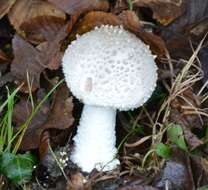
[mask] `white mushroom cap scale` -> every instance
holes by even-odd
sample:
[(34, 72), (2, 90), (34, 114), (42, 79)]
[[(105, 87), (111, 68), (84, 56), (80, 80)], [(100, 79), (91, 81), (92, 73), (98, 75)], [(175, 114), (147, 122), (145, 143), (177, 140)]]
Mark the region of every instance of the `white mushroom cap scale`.
[(154, 57), (146, 44), (145, 44), (133, 34), (125, 30), (119, 26), (112, 26), (104, 25), (79, 37), (68, 46), (63, 58), (63, 72), (64, 72), (67, 84), (74, 95), (86, 104), (98, 106), (106, 106), (121, 110), (126, 110), (136, 108), (144, 104), (148, 100), (156, 86), (157, 74), (157, 68), (154, 59)]

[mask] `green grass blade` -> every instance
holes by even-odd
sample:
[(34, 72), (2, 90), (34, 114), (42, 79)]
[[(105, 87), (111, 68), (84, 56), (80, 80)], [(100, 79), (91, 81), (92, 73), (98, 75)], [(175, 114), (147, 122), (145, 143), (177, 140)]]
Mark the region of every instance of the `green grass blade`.
[(43, 104), (48, 98), (55, 90), (58, 86), (64, 82), (64, 79), (63, 79), (57, 83), (49, 92), (41, 101), (34, 109), (31, 114), (29, 118), (26, 121), (20, 128), (17, 133), (13, 136), (12, 141), (13, 142), (18, 136), (18, 139), (12, 152), (12, 153), (16, 154), (16, 153), (18, 150), (22, 141), (24, 135), (26, 130), (33, 118), (37, 113), (40, 109)]

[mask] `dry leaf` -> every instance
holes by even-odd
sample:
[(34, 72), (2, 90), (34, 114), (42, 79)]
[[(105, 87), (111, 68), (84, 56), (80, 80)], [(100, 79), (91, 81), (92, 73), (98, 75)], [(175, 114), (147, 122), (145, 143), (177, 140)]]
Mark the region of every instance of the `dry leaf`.
[(39, 151), (39, 156), (40, 160), (43, 160), (48, 153), (49, 151), (50, 139), (50, 135), (49, 131), (45, 130), (47, 131), (43, 131), (41, 135), (38, 149)]
[(42, 43), (37, 47), (40, 52), (39, 57), (41, 61), (42, 64), (46, 67), (51, 70), (55, 70), (59, 68), (61, 64), (62, 55), (61, 48), (63, 40), (65, 39), (69, 32), (70, 32), (69, 27), (71, 27), (71, 23), (67, 24), (63, 27), (60, 30), (54, 38), (50, 40), (50, 37), (47, 42), (44, 42)]
[(72, 116), (73, 106), (72, 97), (69, 97), (69, 89), (64, 85), (59, 88), (55, 97), (52, 109), (47, 121), (44, 125), (43, 128), (48, 129), (53, 129), (51, 128), (60, 129), (65, 129), (70, 127), (73, 123), (74, 119)]
[(37, 0), (17, 0), (17, 1), (10, 11), (8, 15), (9, 19), (11, 23), (18, 32), (24, 35), (29, 39), (36, 42), (37, 41), (41, 41), (45, 40), (45, 37), (48, 36), (51, 38), (55, 35), (64, 24), (66, 17), (65, 13), (58, 9), (53, 5), (45, 1)]
[(71, 29), (70, 27), (72, 27), (71, 24), (74, 24), (70, 22), (60, 29), (60, 30), (54, 38), (53, 40), (48, 39), (48, 41), (45, 45), (45, 49), (44, 46), (41, 51), (41, 59), (44, 65), (48, 66), (46, 67), (52, 70), (55, 70), (59, 68), (61, 64), (62, 55), (61, 48), (63, 40), (66, 38), (69, 33)]
[(69, 41), (71, 41), (75, 39), (77, 34), (81, 35), (82, 34), (91, 30), (96, 26), (107, 25), (105, 24), (112, 25), (123, 25), (125, 29), (129, 30), (130, 31), (136, 35), (147, 44), (149, 45), (154, 54), (158, 55), (159, 57), (163, 57), (167, 54), (167, 50), (164, 42), (160, 37), (155, 35), (152, 33), (147, 32), (142, 29), (142, 25), (139, 20), (135, 13), (132, 11), (124, 11), (118, 16), (115, 15), (111, 13), (107, 13), (99, 11), (94, 11), (85, 15), (82, 20), (77, 23), (73, 29), (72, 32), (69, 37)]
[(100, 11), (93, 11), (88, 13), (76, 24), (75, 25), (69, 37), (70, 41), (75, 39), (77, 34), (81, 35), (91, 30), (96, 26), (107, 25), (120, 25), (122, 24), (118, 17), (115, 15), (111, 13), (108, 13)]
[(38, 50), (30, 44), (17, 35), (15, 35), (12, 41), (13, 52), (14, 54), (14, 58), (11, 65), (11, 72), (14, 77), (15, 77), (15, 82), (20, 85), (23, 81), (27, 87), (27, 72), (29, 76), (29, 80), (32, 81), (32, 89), (33, 91), (38, 88), (39, 88), (39, 84), (40, 76), (41, 72), (45, 69), (43, 65), (42, 66), (41, 61), (39, 58), (39, 54), (40, 54)]
[(35, 91), (39, 86), (40, 74), (47, 68), (53, 70), (55, 70), (59, 68), (61, 61), (62, 56), (61, 49), (62, 42), (66, 36), (67, 36), (69, 31), (68, 29), (69, 25), (67, 23), (65, 26), (61, 28), (57, 35), (54, 38), (54, 39), (43, 44), (41, 48), (38, 49), (34, 47), (23, 39), (16, 35), (15, 36), (12, 43), (14, 54), (14, 60), (12, 61), (11, 68), (11, 72), (13, 75), (17, 84), (19, 84), (23, 82), (25, 85), (23, 92), (28, 92), (27, 81), (27, 72), (29, 76), (29, 80), (32, 81), (32, 91)]
[(161, 24), (166, 25), (170, 24), (172, 22), (182, 15), (182, 14), (185, 10), (185, 4), (186, 4), (185, 0), (135, 0), (134, 2), (134, 6), (143, 7), (149, 7), (153, 12), (153, 18), (154, 18), (160, 22)]
[(91, 190), (90, 184), (84, 183), (87, 181), (85, 177), (80, 173), (75, 173), (75, 174), (70, 176), (70, 179), (69, 179), (65, 190)]
[(59, 18), (54, 16), (38, 16), (40, 17), (36, 17), (30, 20), (30, 22), (26, 22), (21, 25), (21, 29), (24, 33), (25, 38), (34, 43), (38, 43), (46, 41), (50, 41), (54, 39), (59, 32), (63, 27), (65, 25), (65, 21), (63, 18)]
[(109, 2), (106, 0), (61, 0), (63, 1), (55, 0), (47, 0), (52, 3), (58, 7), (62, 10), (69, 14), (69, 15), (80, 14), (86, 13), (86, 12), (95, 10), (106, 11), (109, 9)]
[[(28, 150), (38, 148), (40, 144), (40, 142), (43, 142), (43, 138), (41, 141), (41, 136), (43, 132), (44, 131), (48, 129), (57, 129), (62, 130), (70, 127), (72, 124), (74, 120), (72, 115), (73, 107), (72, 99), (69, 95), (69, 91), (66, 86), (61, 86), (57, 91), (56, 95), (54, 97), (54, 101), (52, 106), (50, 109), (49, 100), (44, 103), (40, 110), (37, 114), (32, 120), (28, 128), (27, 129), (22, 142), (21, 149), (24, 150)], [(14, 122), (18, 127), (21, 126), (31, 113), (31, 104), (26, 100), (28, 99), (23, 99), (15, 106), (14, 111)], [(46, 95), (42, 93), (41, 94), (37, 101), (38, 102)], [(41, 149), (43, 150), (43, 147), (46, 149), (48, 148), (44, 145)], [(46, 151), (42, 151), (43, 155)]]
[(10, 9), (15, 2), (17, 0), (1, 0), (0, 3), (0, 19), (9, 12)]
[(139, 20), (135, 13), (132, 11), (123, 11), (119, 16), (125, 28), (129, 30), (139, 37), (140, 39), (150, 46), (151, 51), (152, 49), (153, 54), (157, 55), (159, 59), (160, 58), (165, 57), (167, 54), (167, 50), (165, 42), (158, 36), (150, 32), (146, 32), (143, 28), (142, 25)]

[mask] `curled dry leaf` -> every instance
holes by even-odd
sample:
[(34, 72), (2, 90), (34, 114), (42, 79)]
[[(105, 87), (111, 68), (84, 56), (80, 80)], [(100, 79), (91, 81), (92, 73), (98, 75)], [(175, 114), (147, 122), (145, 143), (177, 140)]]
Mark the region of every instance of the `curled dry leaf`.
[(28, 38), (30, 40), (36, 42), (40, 42), (46, 40), (46, 36), (47, 37), (51, 39), (56, 35), (59, 30), (64, 24), (66, 17), (65, 13), (58, 9), (52, 4), (48, 2), (39, 0), (18, 0), (12, 8), (8, 15), (9, 19), (11, 23), (18, 32), (18, 33), (22, 34)]
[(191, 149), (193, 149), (203, 144), (203, 142), (195, 135), (191, 132), (191, 129), (196, 128), (202, 129), (201, 115), (196, 111), (200, 108), (200, 97), (194, 94), (191, 88), (190, 88), (185, 91), (181, 93), (178, 97), (173, 100), (171, 104), (171, 108), (170, 116), (169, 118), (171, 122), (174, 122), (180, 124), (183, 129), (185, 138), (187, 142)]
[(90, 184), (85, 183), (86, 180), (87, 182), (87, 180), (79, 171), (78, 173), (74, 173), (76, 174), (70, 176), (70, 179), (69, 179), (65, 190), (80, 190), (78, 189), (83, 190), (81, 189), (86, 190), (91, 190)]
[(109, 9), (109, 2), (106, 0), (71, 0), (61, 0), (63, 1), (55, 0), (47, 0), (52, 3), (67, 13), (67, 14), (72, 15), (77, 14), (81, 14), (86, 13), (86, 12), (95, 10), (106, 11)]
[(27, 86), (27, 72), (29, 76), (29, 80), (32, 81), (32, 89), (33, 91), (39, 87), (40, 73), (45, 69), (43, 65), (42, 66), (41, 61), (39, 58), (39, 51), (30, 44), (17, 35), (15, 35), (12, 41), (12, 43), (14, 58), (11, 65), (11, 72), (14, 77), (15, 77), (15, 82), (20, 85), (23, 81)]
[(40, 160), (43, 160), (47, 154), (49, 149), (50, 141), (50, 135), (49, 131), (45, 130), (47, 131), (43, 131), (40, 137), (39, 147), (38, 148), (39, 152), (39, 156)]
[[(41, 136), (43, 132), (44, 131), (48, 129), (58, 129), (62, 130), (70, 127), (72, 124), (74, 120), (72, 115), (73, 107), (72, 99), (73, 98), (69, 97), (69, 92), (66, 86), (61, 86), (57, 91), (56, 95), (54, 97), (53, 103), (51, 109), (49, 104), (49, 100), (44, 103), (39, 112), (35, 115), (26, 131), (26, 132), (23, 139), (21, 147), (22, 150), (28, 150), (38, 148), (40, 144), (41, 140)], [(26, 100), (28, 99), (23, 99), (15, 106), (14, 111), (14, 121), (18, 127), (21, 126), (31, 113), (32, 109), (31, 104)], [(42, 93), (38, 99), (37, 102), (41, 102), (39, 101), (45, 96), (45, 92), (44, 94)], [(47, 151), (43, 148), (47, 148), (42, 146), (41, 149), (45, 151), (41, 152), (43, 153)], [(48, 144), (46, 143), (45, 142), (45, 146)], [(48, 141), (46, 140), (43, 141), (46, 142)]]
[(25, 38), (34, 43), (38, 43), (46, 41), (50, 41), (54, 39), (55, 37), (65, 24), (65, 20), (63, 18), (59, 18), (54, 16), (38, 16), (40, 17), (36, 17), (30, 20), (30, 22), (26, 22), (21, 25), (21, 29), (24, 33)]
[(27, 81), (27, 71), (29, 76), (29, 80), (32, 81), (32, 91), (36, 90), (39, 86), (40, 75), (43, 71), (43, 70), (47, 68), (53, 70), (58, 69), (60, 65), (61, 61), (62, 54), (60, 49), (61, 49), (62, 42), (64, 38), (68, 35), (69, 30), (68, 29), (69, 25), (67, 23), (65, 26), (61, 28), (57, 35), (54, 38), (54, 39), (43, 44), (42, 45), (39, 49), (34, 47), (29, 43), (17, 35), (16, 34), (12, 42), (14, 56), (14, 60), (12, 61), (11, 68), (11, 72), (14, 77), (17, 84), (24, 83), (25, 83), (24, 92), (28, 92)]
[(16, 0), (1, 0), (0, 3), (0, 19), (9, 12), (10, 8), (12, 7)]
[(161, 24), (166, 25), (170, 24), (172, 22), (182, 15), (185, 9), (185, 0), (138, 0), (134, 1), (134, 6), (141, 7), (148, 7), (152, 10), (153, 14), (153, 18), (160, 22)]
[(61, 46), (63, 41), (66, 37), (70, 31), (73, 23), (71, 22), (68, 23), (60, 29), (56, 36), (53, 37), (53, 39), (47, 38), (47, 42), (42, 44), (42, 45), (41, 49), (39, 46), (40, 54), (40, 59), (43, 65), (45, 65), (48, 69), (55, 70), (59, 68), (61, 63), (62, 54), (61, 50)]
[(146, 32), (143, 28), (142, 30), (142, 25), (139, 20), (136, 14), (132, 11), (124, 11), (118, 16), (115, 15), (111, 13), (107, 13), (100, 11), (92, 11), (84, 16), (84, 18), (76, 24), (72, 31), (72, 32), (69, 37), (69, 41), (73, 40), (76, 38), (76, 34), (80, 35), (91, 30), (96, 26), (99, 26), (107, 24), (110, 25), (122, 25), (128, 30), (135, 34), (147, 44), (151, 46), (150, 47), (154, 54), (159, 55), (157, 56), (162, 57), (166, 55), (167, 53), (166, 47), (164, 41), (158, 36), (157, 36), (152, 33)]
[(64, 85), (63, 84), (58, 90), (54, 100), (53, 106), (51, 110), (51, 112), (46, 122), (43, 127), (46, 129), (53, 129), (51, 128), (60, 129), (65, 129), (70, 127), (73, 123), (74, 119), (72, 116), (73, 106), (72, 97), (69, 97), (69, 92), (68, 88)]
[(149, 45), (152, 52), (160, 58), (166, 56), (167, 54), (167, 50), (165, 42), (158, 36), (153, 33), (149, 32), (147, 32), (143, 29), (142, 25), (139, 20), (135, 13), (132, 11), (123, 11), (119, 16), (119, 17), (121, 20), (124, 27), (132, 32), (136, 35), (147, 44)]
[(117, 16), (111, 13), (108, 13), (100, 11), (93, 11), (88, 13), (82, 18), (84, 19), (80, 20), (77, 24), (76, 23), (69, 37), (70, 40), (74, 40), (75, 39), (77, 34), (81, 35), (91, 30), (96, 26), (107, 25), (107, 24), (112, 25), (121, 25), (121, 22)]

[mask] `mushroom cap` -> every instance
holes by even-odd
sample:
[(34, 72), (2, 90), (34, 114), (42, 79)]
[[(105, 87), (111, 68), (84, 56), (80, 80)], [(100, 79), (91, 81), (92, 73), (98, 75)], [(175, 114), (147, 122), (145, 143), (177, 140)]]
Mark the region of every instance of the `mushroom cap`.
[(154, 60), (154, 57), (149, 49), (150, 48), (133, 34), (125, 30), (120, 26), (116, 26), (102, 25), (102, 26), (84, 34), (71, 43), (66, 50), (63, 57), (63, 70), (67, 84), (71, 91), (75, 96), (86, 104), (98, 106), (107, 106), (121, 110), (127, 110), (136, 108), (144, 104), (150, 97), (155, 88), (157, 79), (157, 67)]

